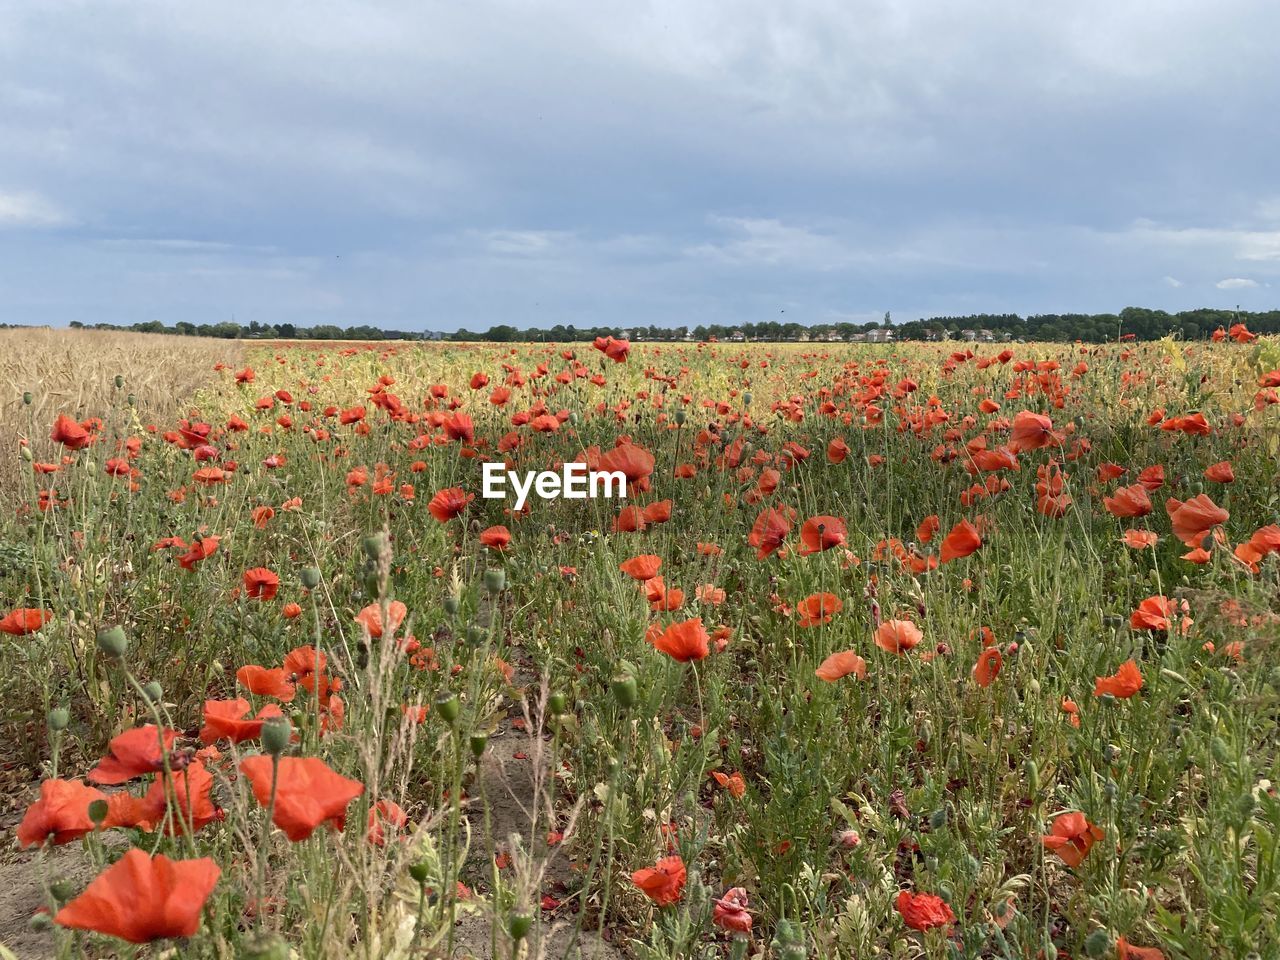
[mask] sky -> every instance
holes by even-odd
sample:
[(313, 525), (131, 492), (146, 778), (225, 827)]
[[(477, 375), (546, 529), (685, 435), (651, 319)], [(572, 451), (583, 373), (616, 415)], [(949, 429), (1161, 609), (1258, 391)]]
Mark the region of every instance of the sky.
[(1276, 308), (1280, 303), (1280, 5), (1271, 0), (1093, 0), (1040, 4), (1017, 0), (591, 0), (468, 0), (361, 3), (0, 0), (0, 322), (59, 325), (97, 322), (367, 324), (403, 330), (482, 330), (490, 326), (735, 324), (779, 319), (809, 324), (993, 312), (1114, 312), (1126, 306)]

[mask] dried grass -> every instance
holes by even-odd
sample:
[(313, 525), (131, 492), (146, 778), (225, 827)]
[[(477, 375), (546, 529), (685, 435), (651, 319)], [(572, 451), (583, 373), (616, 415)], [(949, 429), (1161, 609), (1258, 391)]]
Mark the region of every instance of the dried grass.
[[(17, 452), (20, 439), (31, 435), (38, 451), (58, 413), (66, 413), (79, 420), (103, 414), (132, 394), (142, 422), (165, 422), (182, 413), (193, 392), (214, 379), (214, 363), (236, 364), (241, 358), (242, 344), (235, 341), (122, 332), (32, 328), (0, 330), (0, 473), (0, 490), (13, 490), (24, 465)], [(114, 377), (124, 376), (124, 389), (115, 388)], [(23, 404), (26, 391), (32, 395), (31, 405)]]

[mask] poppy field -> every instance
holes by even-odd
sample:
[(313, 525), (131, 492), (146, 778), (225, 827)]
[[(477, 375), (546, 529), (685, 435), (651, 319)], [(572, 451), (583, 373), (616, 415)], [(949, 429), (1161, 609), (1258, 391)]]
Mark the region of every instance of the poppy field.
[[(248, 343), (203, 368), (179, 412), (153, 416), (124, 375), (95, 375), (93, 410), (39, 381), (14, 380), (5, 418), (7, 484), (0, 527), (0, 633), (7, 886), (31, 891), (9, 946), (32, 956), (334, 957), (917, 958), (1270, 958), (1280, 956), (1280, 344), (1236, 326), (1202, 342), (1080, 344), (647, 344), (604, 338), (592, 344)], [(570, 462), (626, 475), (625, 499), (488, 499), (480, 495), (483, 463), (553, 471)]]

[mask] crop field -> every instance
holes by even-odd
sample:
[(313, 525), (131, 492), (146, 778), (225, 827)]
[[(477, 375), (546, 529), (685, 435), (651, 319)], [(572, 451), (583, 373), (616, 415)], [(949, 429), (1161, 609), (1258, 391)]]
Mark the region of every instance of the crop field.
[[(471, 957), (738, 958), (1278, 958), (1280, 951), (1280, 346), (1239, 326), (1205, 341), (1101, 344), (361, 344), (147, 339), (148, 349), (86, 332), (70, 344), (4, 336), (0, 548), (1, 940), (16, 957), (417, 958)], [(522, 474), (577, 463), (626, 475), (626, 498), (483, 497), (485, 462)]]

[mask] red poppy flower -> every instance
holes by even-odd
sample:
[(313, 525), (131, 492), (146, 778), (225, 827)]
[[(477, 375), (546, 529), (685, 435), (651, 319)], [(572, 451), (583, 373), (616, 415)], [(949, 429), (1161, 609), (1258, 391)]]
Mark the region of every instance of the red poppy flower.
[(1112, 496), (1102, 498), (1106, 510), (1114, 516), (1121, 518), (1140, 517), (1151, 513), (1152, 505), (1146, 488), (1140, 484), (1135, 484), (1130, 486), (1118, 488)]
[(467, 495), (461, 488), (454, 487), (442, 490), (435, 494), (428, 505), (428, 510), (437, 521), (443, 523), (459, 515), (474, 498), (474, 494)]
[(1235, 478), (1233, 467), (1230, 461), (1222, 461), (1209, 466), (1204, 472), (1204, 476), (1211, 481), (1225, 484), (1234, 482)]
[(194, 571), (196, 565), (214, 554), (218, 550), (220, 539), (216, 536), (209, 536), (196, 541), (191, 545), (186, 554), (178, 558), (179, 566), (188, 571)]
[(882, 623), (875, 631), (874, 638), (876, 645), (887, 652), (899, 654), (906, 653), (915, 647), (923, 638), (923, 633), (914, 623), (908, 620), (889, 620)]
[(1175, 612), (1175, 607), (1169, 599), (1161, 595), (1155, 595), (1142, 600), (1131, 616), (1131, 628), (1137, 630), (1148, 630), (1156, 632), (1167, 632), (1170, 627), (1170, 618)]
[[(367, 629), (371, 638), (377, 639), (383, 636), (384, 628), (381, 617), (381, 604), (375, 603), (367, 606), (360, 611), (355, 620)], [(385, 628), (393, 633), (399, 628), (407, 615), (407, 607), (403, 602), (393, 600), (388, 603), (388, 622)]]
[(668, 906), (680, 900), (687, 876), (686, 868), (681, 856), (675, 855), (660, 860), (651, 868), (644, 868), (632, 873), (632, 881), (646, 896), (658, 906)]
[(758, 516), (748, 538), (749, 545), (757, 549), (757, 558), (762, 560), (778, 550), (783, 544), (791, 528), (791, 522), (782, 510), (773, 507), (763, 510)]
[(367, 840), (377, 846), (384, 846), (389, 827), (393, 837), (408, 825), (408, 815), (398, 804), (391, 800), (381, 799), (369, 812), (367, 822)]
[(638, 555), (625, 561), (619, 565), (619, 569), (630, 577), (643, 583), (656, 577), (662, 565), (662, 559), (655, 555)]
[(801, 555), (808, 555), (846, 544), (847, 532), (844, 520), (833, 516), (815, 516), (805, 521), (801, 528), (800, 536), (802, 543), (798, 550)]
[(1132, 549), (1145, 549), (1153, 546), (1158, 542), (1159, 536), (1151, 531), (1132, 529), (1126, 531), (1120, 540)]
[(1135, 660), (1127, 660), (1112, 676), (1096, 678), (1094, 696), (1100, 696), (1108, 694), (1120, 699), (1127, 699), (1137, 693), (1142, 687), (1144, 682)]
[(842, 438), (836, 438), (829, 443), (826, 451), (826, 455), (829, 462), (833, 464), (840, 464), (846, 459), (850, 451), (848, 446)]
[[(327, 823), (340, 830), (344, 827), (346, 809), (350, 802), (364, 792), (364, 785), (339, 775), (318, 758), (280, 757), (273, 821), (293, 841), (305, 840), (320, 824)], [(257, 754), (242, 761), (240, 768), (251, 784), (255, 796), (261, 806), (267, 807), (271, 801), (273, 757)]]
[(260, 567), (246, 570), (243, 575), (243, 582), (246, 595), (251, 599), (272, 600), (277, 594), (280, 581), (278, 575), (266, 568)]
[(52, 611), (35, 608), (19, 608), (12, 611), (0, 619), (0, 633), (16, 636), (25, 636), (39, 631), (53, 616)]
[(858, 679), (865, 679), (866, 673), (866, 664), (864, 659), (852, 651), (842, 651), (829, 655), (815, 671), (815, 675), (824, 681), (833, 682), (851, 674)]
[(164, 768), (164, 757), (170, 750), (179, 732), (171, 729), (160, 730), (154, 725), (149, 724), (125, 731), (109, 742), (109, 753), (87, 776), (91, 782), (103, 785), (116, 785), (141, 776), (158, 772)]
[(977, 551), (982, 546), (983, 541), (975, 525), (966, 519), (956, 524), (943, 540), (941, 546), (941, 562), (946, 563), (954, 559), (966, 557)]
[(51, 439), (72, 450), (82, 450), (91, 443), (91, 436), (87, 430), (66, 414), (61, 414), (57, 417), (52, 430)]
[(197, 932), (201, 911), (220, 877), (220, 869), (212, 859), (171, 860), (163, 855), (150, 856), (136, 847), (97, 877), (81, 895), (65, 905), (54, 918), (59, 925), (108, 935), (133, 943), (147, 943), (158, 939), (191, 937)]
[(628, 481), (628, 493), (631, 484), (646, 480), (653, 472), (656, 462), (653, 454), (634, 444), (623, 443), (600, 456), (595, 469), (604, 472), (622, 472)]
[(1200, 546), (1204, 538), (1213, 527), (1226, 522), (1230, 516), (1227, 511), (1219, 507), (1205, 494), (1200, 494), (1184, 502), (1171, 498), (1166, 501), (1166, 509), (1170, 517), (1175, 535), (1189, 548)]
[(978, 686), (984, 688), (988, 687), (998, 675), (1002, 667), (1002, 655), (997, 647), (988, 647), (982, 651), (972, 671), (974, 679)]
[(844, 605), (838, 596), (828, 593), (812, 594), (797, 604), (796, 612), (799, 617), (798, 626), (806, 628), (830, 623), (834, 614), (839, 612)]
[(895, 902), (895, 908), (907, 926), (916, 930), (925, 931), (937, 928), (949, 928), (955, 921), (955, 915), (947, 903), (939, 897), (931, 894), (914, 894), (903, 889), (898, 895)]
[(752, 917), (748, 909), (748, 893), (743, 887), (734, 887), (721, 898), (713, 900), (713, 924), (726, 932), (746, 935), (750, 934), (752, 927)]
[(711, 775), (718, 785), (725, 790), (735, 799), (743, 797), (746, 791), (746, 785), (741, 772), (734, 772), (727, 774), (715, 769)]
[(1053, 431), (1053, 425), (1050, 418), (1030, 411), (1021, 411), (1014, 418), (1009, 447), (1013, 452), (1018, 453), (1059, 445), (1062, 441), (1062, 435)]
[(198, 737), (208, 745), (225, 738), (234, 743), (239, 743), (256, 738), (260, 735), (263, 722), (269, 717), (282, 715), (282, 709), (275, 704), (267, 704), (252, 719), (246, 719), (251, 711), (251, 704), (243, 698), (232, 700), (206, 700), (203, 709), (203, 724)]
[(1131, 944), (1122, 936), (1116, 939), (1116, 960), (1165, 960), (1165, 955), (1159, 948), (1138, 947)]
[(497, 551), (505, 551), (512, 541), (512, 534), (506, 526), (497, 525), (487, 528), (479, 534), (479, 542), (484, 546)]
[(40, 798), (30, 805), (16, 831), (16, 836), (23, 849), (50, 839), (54, 845), (65, 844), (81, 838), (96, 828), (88, 814), (89, 805), (98, 800), (106, 800), (106, 794), (82, 782), (51, 779), (41, 782)]
[(1042, 846), (1055, 853), (1069, 866), (1073, 868), (1079, 867), (1094, 844), (1105, 836), (1103, 830), (1090, 822), (1080, 811), (1059, 815), (1053, 822), (1050, 834), (1041, 837)]
[(709, 655), (709, 636), (703, 626), (701, 617), (670, 625), (663, 629), (658, 623), (651, 626), (647, 632), (646, 639), (658, 650), (670, 656), (678, 662), (686, 662), (703, 659)]
[(254, 695), (275, 697), (283, 702), (292, 702), (296, 693), (295, 687), (287, 671), (282, 668), (267, 668), (257, 665), (245, 665), (236, 672), (237, 681)]

